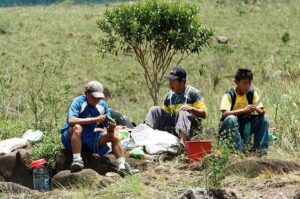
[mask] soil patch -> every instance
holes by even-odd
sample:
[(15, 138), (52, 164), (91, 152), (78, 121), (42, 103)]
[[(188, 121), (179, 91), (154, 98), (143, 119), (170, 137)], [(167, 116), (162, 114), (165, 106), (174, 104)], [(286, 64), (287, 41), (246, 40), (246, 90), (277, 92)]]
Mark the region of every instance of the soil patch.
[(247, 176), (251, 178), (256, 177), (265, 172), (269, 172), (277, 174), (287, 173), (291, 171), (300, 171), (300, 165), (297, 163), (292, 161), (288, 161), (271, 159), (267, 159), (265, 160), (247, 160), (238, 162), (230, 165), (226, 168), (226, 172), (228, 175), (239, 172), (242, 172)]

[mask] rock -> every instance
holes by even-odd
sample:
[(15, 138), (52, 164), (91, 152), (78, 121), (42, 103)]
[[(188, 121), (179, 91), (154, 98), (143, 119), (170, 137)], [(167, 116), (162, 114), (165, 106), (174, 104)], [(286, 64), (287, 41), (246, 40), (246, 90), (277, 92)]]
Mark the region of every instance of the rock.
[(120, 180), (122, 177), (119, 173), (109, 172), (107, 173), (106, 173), (105, 177), (106, 177), (108, 181), (112, 182)]
[(283, 101), (286, 102), (292, 100), (292, 96), (291, 96), (287, 94), (282, 94), (280, 98), (282, 102)]
[(11, 182), (7, 182), (7, 187), (10, 192), (15, 193), (20, 193), (33, 194), (34, 191), (26, 187), (19, 184), (18, 184)]
[[(96, 154), (87, 152), (82, 152), (82, 156), (84, 163), (85, 168), (89, 168), (95, 170), (98, 174), (103, 175), (104, 175), (108, 172), (117, 172), (116, 165), (112, 162), (111, 162), (110, 158)], [(62, 149), (56, 153), (56, 160), (55, 167), (56, 173), (57, 173), (64, 170), (69, 170), (72, 160), (72, 153), (66, 150), (67, 149)]]
[[(22, 194), (23, 198), (37, 198), (43, 194), (37, 191), (32, 190), (26, 187), (19, 184), (18, 184), (11, 182), (0, 182), (0, 193), (2, 193), (6, 194), (10, 196), (9, 198), (15, 198), (14, 196), (20, 194)], [(15, 197), (17, 198), (19, 197)]]
[(225, 190), (217, 189), (211, 189), (197, 188), (195, 189), (190, 189), (185, 192), (180, 198), (183, 199), (195, 199), (206, 198), (211, 199), (209, 198), (215, 199), (213, 198), (222, 199), (236, 199), (238, 198), (236, 194), (234, 192)]
[(300, 199), (300, 189), (296, 190), (294, 194), (293, 199)]
[(117, 173), (111, 172), (109, 172), (104, 175), (107, 177), (114, 178), (118, 178), (121, 176)]
[(228, 40), (229, 39), (225, 36), (217, 36), (216, 38), (217, 42), (223, 44), (227, 44)]
[(75, 187), (79, 186), (83, 184), (89, 186), (95, 183), (99, 185), (104, 186), (108, 183), (111, 183), (111, 180), (107, 179), (106, 178), (106, 177), (100, 175), (95, 171), (91, 169), (84, 169), (79, 172), (73, 173), (72, 173), (68, 170), (61, 171), (54, 176), (51, 181), (51, 184), (52, 188), (62, 188), (60, 187), (69, 188), (76, 186)]
[(271, 77), (274, 78), (280, 78), (284, 76), (285, 74), (285, 72), (280, 70), (278, 70), (272, 74)]
[(265, 183), (261, 182), (257, 182), (254, 186), (255, 189), (260, 190), (267, 188), (266, 187)]
[(155, 172), (157, 173), (161, 173), (165, 171), (166, 171), (166, 167), (162, 165), (158, 165), (160, 166), (155, 167)]
[(6, 181), (17, 183), (24, 186), (32, 189), (33, 187), (32, 174), (32, 170), (28, 168), (26, 162), (29, 160), (27, 159), (29, 156), (28, 151), (24, 150), (19, 150), (21, 151), (15, 151), (3, 156), (0, 156), (0, 176)]
[(276, 194), (274, 198), (275, 199), (288, 199), (288, 197), (286, 196), (287, 195), (282, 192), (280, 192)]

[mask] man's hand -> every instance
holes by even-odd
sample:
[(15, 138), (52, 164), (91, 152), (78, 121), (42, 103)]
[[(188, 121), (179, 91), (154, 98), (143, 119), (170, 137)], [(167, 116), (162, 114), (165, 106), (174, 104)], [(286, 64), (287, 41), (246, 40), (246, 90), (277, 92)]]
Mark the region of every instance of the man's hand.
[(107, 133), (114, 133), (114, 130), (116, 126), (115, 124), (109, 123), (108, 127), (107, 128)]
[(100, 115), (96, 117), (96, 122), (101, 124), (102, 123), (105, 121), (106, 117), (105, 115)]
[(188, 105), (183, 105), (181, 108), (181, 110), (185, 111), (192, 112), (193, 109), (194, 108)]
[(248, 107), (243, 108), (243, 113), (248, 114), (249, 114), (255, 111), (256, 109), (257, 108), (253, 105), (251, 104), (247, 106)]
[(258, 107), (260, 108), (256, 108), (256, 112), (261, 115), (265, 113), (265, 111), (264, 107)]

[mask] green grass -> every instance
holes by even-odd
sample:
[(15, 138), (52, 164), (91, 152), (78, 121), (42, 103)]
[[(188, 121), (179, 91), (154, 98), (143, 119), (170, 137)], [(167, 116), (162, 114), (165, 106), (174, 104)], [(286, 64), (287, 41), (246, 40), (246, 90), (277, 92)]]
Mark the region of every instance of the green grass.
[[(96, 79), (102, 82), (111, 92), (111, 96), (108, 100), (110, 107), (124, 113), (136, 123), (141, 123), (151, 105), (152, 101), (147, 89), (141, 69), (133, 56), (122, 55), (101, 57), (96, 48), (101, 34), (96, 24), (96, 20), (102, 17), (105, 9), (114, 6), (114, 4), (82, 5), (58, 4), (60, 5), (24, 7), (0, 8), (0, 139), (5, 139), (16, 136), (20, 136), (29, 128), (39, 129), (46, 133), (46, 139), (50, 140), (46, 145), (47, 150), (43, 149), (40, 143), (37, 153), (48, 151), (53, 147), (51, 141), (55, 142), (55, 147), (60, 146), (58, 130), (63, 127), (68, 109), (72, 100), (78, 95), (83, 94), (83, 87), (89, 80)], [(229, 39), (229, 45), (233, 52), (228, 54), (221, 54), (214, 50), (218, 42), (212, 41), (211, 46), (204, 49), (200, 55), (193, 55), (181, 63), (187, 70), (188, 76), (187, 83), (201, 90), (205, 97), (209, 112), (209, 116), (205, 121), (205, 128), (217, 128), (220, 115), (219, 109), (221, 98), (225, 91), (233, 85), (233, 76), (237, 68), (242, 67), (250, 68), (254, 73), (254, 84), (265, 97), (263, 102), (270, 120), (270, 131), (280, 139), (271, 144), (271, 155), (278, 153), (281, 158), (287, 153), (296, 159), (299, 153), (300, 111), (300, 39), (298, 35), (300, 31), (300, 26), (298, 20), (300, 16), (300, 9), (298, 0), (282, 1), (241, 1), (237, 0), (225, 1), (202, 1), (190, 0), (186, 2), (198, 4), (200, 8), (200, 16), (204, 25), (214, 30), (216, 36), (225, 34)], [(168, 89), (166, 84), (161, 88), (160, 99), (161, 104)], [(279, 70), (284, 71), (284, 76), (280, 78), (273, 78), (272, 74)], [(281, 37), (288, 32), (289, 40), (284, 42)], [(219, 67), (220, 59), (223, 63), (224, 67)], [(132, 195), (139, 197), (139, 192)], [(284, 93), (289, 97), (281, 97)]]
[(139, 178), (135, 176), (131, 176), (116, 182), (104, 188), (97, 193), (94, 194), (93, 198), (98, 198), (100, 197), (105, 199), (114, 198), (145, 198), (146, 195), (149, 194), (147, 198), (151, 198), (150, 193), (142, 182)]

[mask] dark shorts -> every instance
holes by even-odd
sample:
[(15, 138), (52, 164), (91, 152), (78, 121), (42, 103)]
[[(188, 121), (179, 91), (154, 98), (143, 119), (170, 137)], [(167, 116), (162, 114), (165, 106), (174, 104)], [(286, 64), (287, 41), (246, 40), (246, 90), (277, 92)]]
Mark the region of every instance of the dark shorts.
[[(108, 145), (106, 144), (99, 146), (98, 145), (99, 140), (102, 138), (102, 132), (97, 132), (88, 134), (84, 134), (84, 132), (83, 132), (81, 137), (82, 141), (82, 149), (87, 151), (89, 152), (96, 153), (100, 155), (104, 155), (107, 154), (110, 149)], [(70, 129), (66, 129), (66, 130), (62, 132), (61, 136), (61, 140), (63, 144), (68, 150), (72, 152), (71, 140), (70, 137)]]

